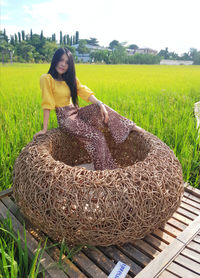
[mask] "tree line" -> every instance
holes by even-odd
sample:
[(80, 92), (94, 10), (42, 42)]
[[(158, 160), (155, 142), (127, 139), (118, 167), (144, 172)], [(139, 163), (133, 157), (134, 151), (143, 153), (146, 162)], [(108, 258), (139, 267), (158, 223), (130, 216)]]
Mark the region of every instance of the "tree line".
[(74, 35), (64, 34), (61, 30), (58, 41), (56, 38), (56, 34), (54, 33), (49, 37), (44, 37), (43, 31), (39, 34), (33, 33), (31, 28), (30, 33), (26, 34), (24, 30), (8, 37), (5, 29), (0, 32), (0, 60), (3, 62), (9, 62), (11, 58), (13, 62), (28, 63), (43, 63), (50, 62), (56, 49), (59, 47), (67, 47), (72, 52), (75, 62), (79, 62), (74, 45), (78, 44), (77, 50), (79, 54), (89, 54), (90, 61), (98, 63), (115, 64), (123, 63), (128, 64), (160, 64), (161, 59), (184, 60), (189, 60), (194, 62), (194, 64), (200, 64), (200, 51), (194, 48), (190, 48), (189, 52), (184, 53), (180, 56), (174, 52), (169, 52), (168, 48), (162, 49), (156, 54), (142, 54), (136, 53), (133, 55), (128, 55), (127, 49), (137, 50), (139, 47), (135, 44), (133, 44), (126, 46), (126, 42), (121, 43), (116, 40), (111, 41), (106, 49), (103, 49), (92, 51), (87, 45), (99, 46), (99, 42), (96, 38), (84, 39), (79, 39), (79, 33), (77, 30)]

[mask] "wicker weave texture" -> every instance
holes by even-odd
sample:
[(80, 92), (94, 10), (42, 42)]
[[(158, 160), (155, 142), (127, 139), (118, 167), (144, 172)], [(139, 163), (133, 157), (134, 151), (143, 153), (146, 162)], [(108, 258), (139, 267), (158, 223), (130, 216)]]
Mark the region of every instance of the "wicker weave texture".
[(23, 214), (36, 226), (56, 241), (60, 241), (64, 238), (68, 244), (85, 244), (107, 246), (114, 244), (121, 244), (134, 241), (141, 238), (160, 227), (169, 219), (179, 206), (184, 192), (184, 185), (181, 165), (171, 149), (154, 135), (144, 130), (133, 130), (123, 143), (115, 144), (108, 130), (103, 131), (110, 150), (119, 167), (113, 170), (94, 171), (78, 167), (79, 164), (91, 163), (90, 158), (83, 146), (74, 136), (61, 132), (59, 128), (55, 128), (40, 136), (23, 148), (15, 162), (13, 174), (13, 190), (15, 199)]

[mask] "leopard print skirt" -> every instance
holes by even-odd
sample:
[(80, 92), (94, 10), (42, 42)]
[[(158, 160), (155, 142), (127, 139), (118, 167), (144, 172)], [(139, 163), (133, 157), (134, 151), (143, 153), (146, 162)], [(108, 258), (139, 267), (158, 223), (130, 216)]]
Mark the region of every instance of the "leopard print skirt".
[(76, 107), (72, 104), (64, 107), (56, 107), (56, 114), (59, 127), (63, 132), (67, 132), (77, 137), (77, 139), (84, 143), (85, 148), (90, 156), (94, 164), (94, 169), (97, 170), (113, 169), (117, 168), (117, 165), (112, 157), (103, 134), (100, 130), (106, 126), (108, 127), (115, 143), (120, 143), (124, 141), (128, 136), (130, 132), (136, 124), (134, 122), (122, 116), (108, 106), (104, 104), (106, 109), (108, 113), (108, 123), (105, 123), (102, 118), (100, 107), (96, 104), (91, 104), (84, 107)]

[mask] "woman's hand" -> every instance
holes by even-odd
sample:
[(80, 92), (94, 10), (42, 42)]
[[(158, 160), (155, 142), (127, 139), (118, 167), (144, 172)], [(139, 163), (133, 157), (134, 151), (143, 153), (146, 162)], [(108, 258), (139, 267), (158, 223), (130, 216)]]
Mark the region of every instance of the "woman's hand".
[(33, 137), (33, 139), (36, 139), (37, 136), (43, 134), (45, 134), (47, 130), (44, 129), (36, 133)]
[(109, 116), (108, 118), (108, 113), (103, 103), (102, 105), (101, 103), (100, 108), (102, 117), (102, 121), (103, 119), (106, 124), (108, 123)]

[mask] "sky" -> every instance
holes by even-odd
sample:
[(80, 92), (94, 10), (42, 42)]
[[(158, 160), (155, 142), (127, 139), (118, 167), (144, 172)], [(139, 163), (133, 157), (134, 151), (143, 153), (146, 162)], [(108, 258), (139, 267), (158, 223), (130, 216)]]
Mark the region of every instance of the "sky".
[(190, 48), (196, 48), (200, 51), (200, 0), (101, 0), (12, 0), (0, 0), (1, 30), (5, 28), (7, 35), (13, 35), (19, 31), (24, 30), (27, 35), (32, 27), (33, 33), (40, 34), (42, 29), (44, 36), (51, 36), (54, 32), (58, 41), (60, 31), (64, 34), (74, 35), (76, 31), (79, 31), (79, 39), (88, 39), (93, 36), (98, 39), (100, 46), (108, 46), (112, 40), (117, 40), (120, 42), (127, 42), (127, 45), (131, 44), (135, 44), (139, 47), (148, 47), (159, 51), (168, 47), (168, 51), (173, 51), (179, 54), (189, 51)]

